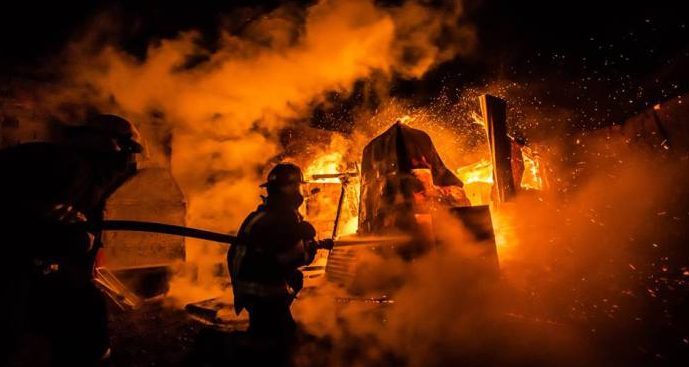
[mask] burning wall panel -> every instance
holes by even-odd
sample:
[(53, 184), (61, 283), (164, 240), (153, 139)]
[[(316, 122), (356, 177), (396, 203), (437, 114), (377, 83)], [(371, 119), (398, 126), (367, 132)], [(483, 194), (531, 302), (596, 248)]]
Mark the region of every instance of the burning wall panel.
[[(487, 275), (497, 275), (497, 257), (489, 207), (469, 207), (469, 203), (462, 188), (463, 184), (444, 164), (429, 136), (424, 132), (398, 122), (374, 139), (364, 148), (361, 171), (361, 193), (359, 219), (359, 230), (356, 236), (339, 238), (329, 256), (326, 272), (327, 279), (345, 288), (350, 294), (367, 297), (388, 297), (405, 282), (404, 264), (438, 244), (445, 246), (473, 246), (479, 256), (469, 262), (468, 267), (480, 266)], [(448, 235), (455, 232), (458, 236)]]

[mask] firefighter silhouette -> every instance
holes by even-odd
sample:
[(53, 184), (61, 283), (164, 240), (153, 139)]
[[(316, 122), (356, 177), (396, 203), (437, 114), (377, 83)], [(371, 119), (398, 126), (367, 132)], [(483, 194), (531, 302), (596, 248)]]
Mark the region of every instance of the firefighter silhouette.
[(292, 301), (303, 286), (303, 275), (298, 268), (313, 261), (319, 244), (315, 241), (316, 231), (311, 224), (303, 220), (298, 210), (304, 199), (300, 190), (303, 178), (300, 168), (293, 164), (283, 163), (275, 166), (268, 175), (267, 182), (261, 185), (266, 188), (268, 193), (264, 204), (260, 206), (245, 219), (238, 233), (238, 243), (232, 246), (228, 254), (228, 262), (234, 295), (234, 306), (237, 313), (246, 308), (249, 314), (249, 334), (279, 341), (289, 339), (297, 328), (290, 311)]
[(135, 155), (142, 150), (138, 132), (130, 122), (116, 115), (96, 115), (80, 126), (66, 128), (63, 140), (54, 143), (42, 142), (21, 144), (0, 151), (0, 233), (5, 261), (2, 267), (2, 291), (5, 296), (1, 307), (2, 329), (9, 343), (3, 343), (2, 362), (11, 365), (34, 365), (38, 364), (79, 366), (96, 364), (109, 354), (106, 306), (103, 296), (93, 283), (93, 270), (96, 254), (101, 245), (99, 233), (89, 233), (79, 222), (102, 220), (105, 203), (110, 194), (137, 172)]

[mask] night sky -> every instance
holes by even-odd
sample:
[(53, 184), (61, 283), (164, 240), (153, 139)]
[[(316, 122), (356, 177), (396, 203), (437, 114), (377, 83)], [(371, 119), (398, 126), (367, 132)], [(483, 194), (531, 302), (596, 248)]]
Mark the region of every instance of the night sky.
[[(481, 88), (497, 80), (507, 80), (532, 87), (521, 88), (518, 99), (540, 105), (587, 111), (579, 119), (581, 125), (593, 126), (620, 121), (652, 105), (689, 91), (689, 16), (670, 1), (639, 2), (617, 1), (484, 1), (465, 1), (466, 15), (461, 21), (473, 23), (478, 32), (478, 50), (474, 55), (447, 62), (432, 70), (421, 80), (397, 80), (391, 95), (424, 104), (444, 91), (467, 87)], [(25, 1), (16, 3), (4, 2), (0, 11), (0, 77), (18, 79), (40, 79), (46, 76), (35, 72), (60, 51), (68, 40), (78, 35), (94, 15), (107, 12), (122, 25), (110, 39), (132, 54), (143, 58), (147, 43), (156, 39), (175, 36), (180, 30), (201, 29), (211, 48), (224, 18), (251, 20), (279, 5), (279, 1), (226, 1), (220, 2), (201, 0), (185, 3), (153, 1), (106, 1), (98, 3), (91, 1), (43, 2)], [(230, 26), (240, 30), (243, 25), (240, 21)], [(340, 101), (345, 105), (357, 101)], [(394, 4), (395, 0), (380, 3)]]

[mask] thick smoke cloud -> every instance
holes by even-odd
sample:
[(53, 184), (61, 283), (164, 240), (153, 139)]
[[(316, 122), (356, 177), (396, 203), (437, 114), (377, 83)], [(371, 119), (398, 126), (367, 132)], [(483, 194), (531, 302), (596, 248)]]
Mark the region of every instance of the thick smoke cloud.
[[(227, 18), (224, 25), (233, 32), (221, 29), (216, 48), (203, 47), (202, 34), (188, 29), (174, 38), (158, 40), (149, 44), (144, 57), (134, 57), (108, 41), (113, 29), (125, 26), (104, 14), (66, 49), (61, 61), (64, 82), (44, 92), (45, 107), (65, 121), (77, 120), (90, 110), (74, 107), (87, 105), (90, 109), (119, 113), (138, 123), (149, 141), (149, 160), (169, 161), (174, 175), (188, 200), (188, 225), (224, 231), (236, 230), (245, 215), (258, 204), (260, 181), (270, 163), (284, 158), (280, 132), (310, 115), (312, 108), (330, 92), (348, 95), (356, 82), (376, 76), (376, 83), (385, 86), (392, 77), (417, 78), (439, 63), (471, 51), (475, 42), (473, 28), (461, 22), (462, 8), (460, 2), (450, 1), (439, 6), (409, 0), (398, 6), (381, 7), (369, 0), (344, 1), (326, 0), (302, 9), (292, 4), (280, 7), (245, 24), (237, 31), (233, 24), (247, 20)], [(187, 248), (188, 260), (204, 269), (198, 273), (214, 274), (226, 250), (222, 247), (189, 241)]]
[[(341, 289), (325, 286), (297, 301), (293, 310), (309, 332), (327, 340), (332, 347), (324, 361), (319, 361), (307, 347), (300, 360), (305, 365), (376, 365), (392, 363), (411, 366), (472, 365), (554, 365), (577, 366), (617, 363), (631, 365), (666, 359), (685, 341), (679, 307), (686, 292), (686, 250), (682, 249), (686, 212), (681, 205), (686, 202), (686, 158), (649, 149), (630, 142), (614, 130), (603, 130), (571, 137), (576, 143), (570, 146), (566, 135), (541, 142), (557, 152), (545, 155), (555, 187), (552, 192), (528, 193), (517, 198), (515, 202), (492, 209), (498, 240), (502, 279), (496, 283), (470, 265), (477, 257), (461, 224), (440, 214), (435, 218), (436, 232), (445, 246), (409, 263), (396, 258), (379, 258), (369, 261), (368, 280), (374, 283), (387, 276), (403, 277), (405, 285), (389, 296), (395, 303), (382, 305), (358, 301), (344, 302), (336, 300), (349, 297)], [(650, 331), (664, 329), (663, 337), (667, 344), (660, 348), (656, 341), (647, 339)]]

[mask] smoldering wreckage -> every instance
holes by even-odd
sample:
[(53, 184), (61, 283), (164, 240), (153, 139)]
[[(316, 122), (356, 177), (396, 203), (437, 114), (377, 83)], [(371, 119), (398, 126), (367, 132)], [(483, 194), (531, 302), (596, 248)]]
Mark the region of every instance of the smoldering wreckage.
[[(104, 218), (73, 225), (104, 233), (92, 280), (108, 298), (112, 333), (111, 365), (259, 365), (259, 361), (302, 366), (396, 365), (419, 366), (461, 365), (512, 366), (657, 365), (689, 362), (689, 252), (687, 248), (689, 137), (687, 95), (677, 95), (620, 123), (567, 136), (570, 145), (517, 134), (509, 119), (512, 102), (507, 92), (501, 97), (483, 93), (471, 99), (473, 126), (479, 137), (478, 149), (468, 149), (470, 139), (415, 111), (380, 113), (384, 121), (362, 133), (340, 134), (312, 127), (295, 131), (294, 142), (308, 148), (299, 154), (282, 154), (266, 165), (267, 157), (256, 158), (264, 172), (280, 160), (299, 164), (305, 171), (305, 200), (299, 212), (314, 225), (319, 239), (334, 239), (334, 246), (319, 249), (314, 262), (301, 268), (305, 285), (292, 307), (300, 334), (287, 355), (271, 354), (273, 347), (247, 337), (247, 312), (235, 313), (225, 253), (237, 241), (236, 228), (206, 227), (204, 219), (195, 203), (213, 207), (212, 212), (241, 216), (219, 196), (198, 200), (184, 190), (190, 182), (179, 183), (179, 166), (197, 167), (233, 158), (190, 139), (174, 147), (198, 148), (198, 152), (181, 157), (192, 161), (208, 153), (208, 162), (172, 163), (167, 151), (151, 143), (144, 167), (108, 199)], [(120, 88), (117, 75), (132, 84), (142, 75), (156, 74), (157, 61), (168, 68), (167, 56), (187, 46), (182, 39), (151, 50), (150, 64), (130, 66), (111, 49), (104, 53), (115, 60), (113, 76), (89, 76), (127, 111), (147, 110), (139, 88)], [(44, 117), (34, 115), (31, 104), (18, 98), (2, 101), (0, 148), (48, 139), (42, 133)], [(219, 165), (223, 174), (201, 180), (218, 190), (255, 194), (257, 187), (213, 185), (236, 176), (238, 161)], [(200, 84), (179, 94), (193, 102), (203, 98), (208, 85), (218, 89), (217, 80), (170, 77), (170, 85)], [(357, 42), (364, 55), (375, 54), (365, 47), (386, 39), (389, 23), (374, 16), (361, 34), (374, 34), (373, 42)], [(311, 54), (325, 49), (317, 38), (306, 40), (312, 51), (286, 49), (294, 59), (309, 65)], [(274, 155), (270, 147), (263, 149), (231, 150), (236, 155)], [(247, 129), (229, 134), (249, 135), (260, 144), (266, 143), (250, 122)], [(278, 100), (259, 111), (275, 109), (281, 98), (249, 91), (248, 97)], [(333, 86), (304, 84), (294, 88), (314, 94)], [(267, 70), (284, 59), (259, 57), (258, 65)], [(368, 75), (343, 67), (344, 81)], [(371, 68), (390, 69), (379, 59), (367, 61)], [(160, 138), (150, 125), (142, 137)], [(238, 69), (255, 70), (245, 59)], [(153, 112), (155, 124), (167, 116)], [(285, 100), (300, 96), (287, 90)], [(225, 83), (222, 67), (216, 78)], [(150, 93), (155, 101), (163, 88)], [(221, 143), (234, 141), (219, 134)]]

